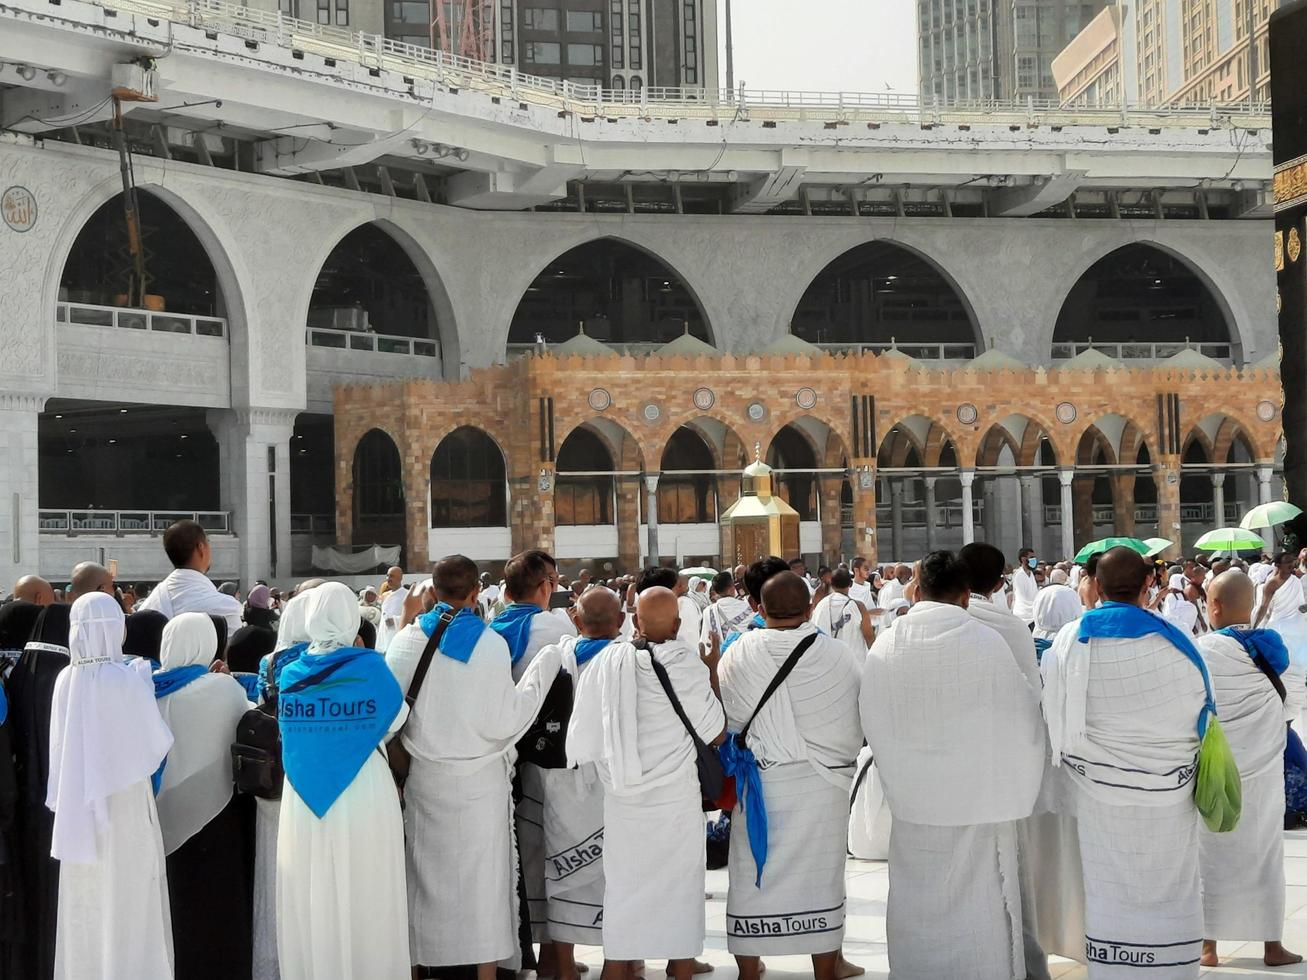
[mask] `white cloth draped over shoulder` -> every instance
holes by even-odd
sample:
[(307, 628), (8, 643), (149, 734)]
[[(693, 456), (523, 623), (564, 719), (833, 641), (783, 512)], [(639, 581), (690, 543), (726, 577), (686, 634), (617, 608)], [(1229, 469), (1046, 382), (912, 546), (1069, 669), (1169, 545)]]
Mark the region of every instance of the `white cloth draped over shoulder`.
[[(166, 853), (171, 854), (206, 826), (230, 802), (233, 792), (231, 747), (240, 718), (251, 706), (241, 685), (229, 675), (210, 672), (157, 701), (159, 711), (174, 737), (156, 800)], [(197, 613), (184, 613), (169, 622), (162, 635), (160, 669), (166, 671), (189, 666), (207, 667), (217, 654), (217, 634), (210, 617)]]
[(1011, 612), (1019, 619), (1026, 623), (1032, 623), (1034, 618), (1034, 604), (1039, 592), (1039, 587), (1033, 572), (1025, 567), (1019, 567), (1013, 571), (1011, 578), (1012, 590)]
[[(493, 630), (484, 629), (466, 663), (436, 652), (400, 739), (413, 758), (405, 791), (406, 858), (408, 873), (410, 958), (413, 964), (431, 967), (493, 962), (512, 958), (517, 948), (516, 858), (513, 851), (511, 777), (514, 744), (534, 720), (560, 666), (558, 650), (542, 649), (515, 685), (506, 642)], [(402, 689), (407, 692), (429, 638), (417, 623), (398, 633), (385, 656)]]
[[(1257, 625), (1277, 630), (1286, 643), (1294, 666), (1300, 670), (1307, 668), (1307, 618), (1300, 610), (1304, 603), (1304, 592), (1301, 578), (1292, 577), (1272, 594), (1268, 615)], [(1257, 609), (1264, 603), (1265, 585), (1259, 587), (1257, 595)]]
[(61, 861), (54, 980), (172, 980), (172, 939), (164, 854), (150, 780), (173, 740), (156, 707), (147, 667), (123, 664), (121, 646), (126, 626), (120, 606), (112, 596), (94, 592), (78, 599), (71, 609), (70, 664), (58, 676), (53, 697), (48, 805), (55, 813), (52, 855)]
[(1237, 639), (1214, 632), (1197, 641), (1211, 675), (1218, 715), (1239, 769), (1242, 786), (1242, 814), (1234, 831), (1217, 835), (1200, 826), (1199, 834), (1204, 906), (1204, 936), (1213, 939), (1274, 941), (1280, 938), (1284, 923), (1285, 879), (1282, 822), (1285, 804), (1283, 757), (1285, 738), (1284, 706), (1273, 686)]
[(993, 629), (1001, 635), (1033, 693), (1037, 696), (1042, 689), (1035, 650), (1034, 638), (1028, 623), (1019, 618), (1004, 605), (993, 600), (999, 596), (987, 597), (972, 594), (967, 610), (972, 618)]
[(1065, 625), (1079, 618), (1084, 613), (1083, 604), (1073, 587), (1054, 584), (1042, 589), (1034, 606), (1034, 636), (1051, 641)]
[(863, 728), (876, 759), (894, 817), (921, 824), (960, 826), (1020, 819), (1032, 813), (1043, 774), (1046, 747), (1036, 692), (1031, 690), (1002, 637), (957, 606), (922, 601), (876, 641), (868, 655), (862, 684), (860, 706)]
[(848, 594), (832, 592), (817, 603), (810, 620), (814, 626), (844, 644), (856, 660), (859, 669), (868, 647), (862, 632), (863, 606)]
[(210, 579), (202, 573), (193, 569), (180, 568), (174, 570), (150, 592), (146, 599), (137, 605), (136, 611), (158, 611), (170, 619), (185, 612), (198, 612), (221, 617), (227, 620), (229, 635), (241, 627), (242, 605), (236, 598), (220, 592)]
[(678, 611), (680, 618), (680, 627), (677, 639), (693, 648), (700, 641), (702, 615), (703, 611), (697, 602), (689, 594), (678, 597)]
[[(719, 667), (720, 688), (730, 730), (739, 732), (753, 716), (746, 743), (758, 761), (769, 827), (767, 856), (760, 887), (746, 820), (738, 810), (731, 826), (730, 879), (726, 923), (729, 949), (738, 956), (827, 952), (840, 948), (845, 922), (845, 866), (848, 798), (855, 760), (863, 740), (857, 709), (861, 676), (860, 666), (843, 643), (819, 632), (812, 623), (789, 629), (756, 629), (742, 636), (722, 657)], [(770, 683), (797, 646), (814, 637), (788, 677), (754, 715)]]
[(387, 651), (389, 644), (399, 631), (403, 614), (403, 607), (411, 589), (407, 587), (390, 590), (381, 598), (381, 621), (377, 629), (376, 649), (383, 654)]
[(702, 616), (700, 639), (707, 649), (711, 642), (711, 637), (714, 632), (722, 641), (733, 631), (740, 629), (754, 613), (747, 601), (735, 596), (724, 596), (712, 603)]
[(568, 756), (573, 763), (594, 762), (604, 783), (605, 875), (603, 941), (606, 958), (614, 960), (689, 958), (702, 952), (705, 927), (703, 898), (705, 841), (693, 742), (672, 707), (650, 664), (656, 655), (696, 732), (709, 744), (721, 734), (726, 718), (711, 688), (708, 671), (696, 652), (675, 641), (658, 645), (654, 653), (616, 642), (592, 662), (580, 679), (568, 735)]

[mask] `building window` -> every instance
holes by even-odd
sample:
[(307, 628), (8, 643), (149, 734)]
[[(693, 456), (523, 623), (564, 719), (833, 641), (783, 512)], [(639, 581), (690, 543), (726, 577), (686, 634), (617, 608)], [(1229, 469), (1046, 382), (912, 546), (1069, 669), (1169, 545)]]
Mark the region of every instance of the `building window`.
[(522, 11), (522, 26), (524, 30), (530, 30), (546, 32), (557, 32), (559, 28), (559, 13), (557, 9), (533, 7), (524, 7)]
[(561, 63), (561, 45), (557, 42), (530, 41), (523, 44), (523, 62), (528, 64), (557, 65)]
[(501, 4), (501, 62), (505, 64), (512, 64), (514, 60), (514, 7), (513, 0), (504, 0)]
[(337, 26), (349, 26), (349, 5), (348, 0), (335, 0), (335, 22)]
[(566, 14), (566, 28), (569, 33), (594, 33), (603, 31), (603, 16), (601, 11), (576, 11), (568, 10)]
[(330, 15), (331, 11), (331, 0), (317, 0), (317, 23), (324, 25), (329, 25), (331, 21)]
[(624, 57), (625, 53), (623, 44), (619, 39), (612, 44), (612, 67), (618, 69), (625, 67), (624, 62)]
[(694, 85), (698, 82), (697, 22), (695, 0), (684, 0), (684, 44), (685, 56), (684, 79), (687, 84)]
[(611, 86), (613, 90), (625, 90), (625, 79), (620, 75), (614, 75)]
[(291, 17), (297, 17), (294, 0), (279, 0), (279, 9), (282, 14)]
[(567, 60), (569, 65), (589, 67), (602, 65), (603, 53), (603, 46), (595, 44), (578, 44), (572, 43), (567, 45)]
[(642, 89), (643, 85), (641, 77), (637, 75), (633, 75), (630, 80), (630, 89), (634, 92), (638, 92)]

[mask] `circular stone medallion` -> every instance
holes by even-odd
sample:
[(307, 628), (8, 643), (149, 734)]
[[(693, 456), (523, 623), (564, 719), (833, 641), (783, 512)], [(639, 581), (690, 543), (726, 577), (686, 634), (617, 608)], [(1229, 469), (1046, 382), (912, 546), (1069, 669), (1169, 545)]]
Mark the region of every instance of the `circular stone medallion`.
[(1259, 419), (1264, 422), (1272, 422), (1276, 416), (1277, 409), (1273, 402), (1266, 400), (1262, 400), (1257, 407), (1256, 412)]
[(692, 398), (692, 402), (696, 409), (702, 411), (706, 411), (712, 408), (715, 403), (715, 394), (710, 388), (698, 388), (693, 393)]
[(814, 389), (810, 387), (803, 387), (796, 393), (795, 400), (798, 407), (805, 410), (810, 410), (817, 404), (818, 396)]
[(657, 421), (661, 416), (661, 411), (658, 405), (653, 403), (649, 403), (644, 406), (642, 410), (642, 415), (646, 421), (652, 423)]
[(1062, 402), (1057, 405), (1055, 411), (1055, 415), (1058, 421), (1063, 424), (1071, 424), (1077, 417), (1077, 411), (1074, 405), (1069, 402)]
[(604, 411), (611, 406), (612, 401), (610, 393), (606, 390), (601, 388), (595, 388), (589, 395), (587, 400), (591, 409), (600, 412)]
[(748, 418), (755, 422), (761, 421), (766, 415), (766, 410), (764, 405), (759, 402), (754, 402), (749, 404), (746, 410)]
[(968, 403), (963, 403), (956, 408), (956, 419), (963, 424), (968, 425), (974, 424), (978, 418), (978, 409), (974, 404)]

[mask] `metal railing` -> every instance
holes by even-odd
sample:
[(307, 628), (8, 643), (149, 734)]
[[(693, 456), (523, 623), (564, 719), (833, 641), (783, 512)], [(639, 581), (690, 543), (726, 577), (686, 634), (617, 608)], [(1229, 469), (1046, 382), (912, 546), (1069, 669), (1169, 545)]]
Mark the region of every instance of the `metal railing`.
[[(539, 353), (561, 356), (560, 348), (562, 343), (545, 342), (543, 345), (535, 343), (508, 343), (507, 348), (507, 357), (511, 360)], [(610, 343), (603, 340), (599, 341), (619, 355), (644, 356), (655, 354), (667, 342)]]
[(44, 534), (149, 535), (161, 535), (173, 523), (183, 520), (195, 520), (209, 533), (230, 533), (230, 515), (226, 512), (125, 511), (92, 509), (86, 510), (60, 510), (40, 509), (38, 513), (39, 532)]
[(306, 333), (308, 346), (321, 348), (438, 357), (440, 353), (439, 343), (430, 339), (380, 334), (369, 332), (321, 328), (307, 328)]
[(815, 345), (823, 350), (833, 353), (873, 353), (880, 354), (893, 349), (914, 359), (938, 361), (951, 360), (972, 360), (976, 355), (976, 345), (972, 343), (896, 343), (822, 343)]
[(1124, 360), (1146, 359), (1157, 360), (1168, 358), (1188, 349), (1220, 361), (1233, 361), (1233, 345), (1229, 343), (1147, 342), (1108, 343), (1088, 341), (1084, 342), (1055, 342), (1052, 346), (1052, 356), (1054, 360), (1070, 358), (1091, 349), (1113, 358)]
[[(961, 528), (963, 523), (963, 509), (960, 502), (938, 502), (935, 508), (934, 527), (939, 528)], [(925, 527), (927, 523), (927, 509), (923, 501), (905, 502), (900, 508), (903, 527)], [(877, 525), (882, 528), (888, 528), (892, 525), (893, 515), (893, 508), (891, 504), (878, 502), (876, 510)], [(977, 524), (982, 521), (984, 509), (982, 500), (973, 500), (973, 519)], [(842, 512), (842, 521), (844, 526), (853, 526), (852, 508), (845, 508), (847, 513)]]
[[(1212, 502), (1180, 505), (1180, 518), (1182, 522), (1211, 525), (1215, 523), (1215, 506)], [(1239, 502), (1226, 502), (1224, 509), (1224, 518), (1221, 523), (1225, 526), (1237, 525), (1247, 507)], [(1156, 524), (1158, 511), (1157, 504), (1136, 505), (1134, 514), (1137, 522), (1145, 524)], [(1115, 508), (1109, 504), (1096, 504), (1093, 508), (1093, 520), (1095, 524), (1112, 524), (1115, 519)], [(1061, 525), (1061, 505), (1047, 505), (1043, 506), (1043, 520), (1046, 525)]]
[(56, 322), (80, 325), (99, 326), (220, 338), (226, 336), (226, 320), (218, 317), (189, 315), (130, 308), (66, 302), (58, 302), (56, 308)]
[(291, 514), (291, 534), (308, 534), (325, 537), (334, 537), (335, 531), (335, 515), (321, 515)]
[(1193, 107), (1156, 107), (1138, 106), (1067, 108), (1052, 100), (970, 100), (951, 102), (920, 98), (917, 94), (800, 91), (684, 88), (612, 89), (526, 74), (511, 66), (479, 61), (374, 35), (318, 24), (220, 0), (110, 0), (101, 7), (162, 19), (355, 64), (379, 72), (392, 71), (406, 78), (429, 80), (450, 88), (465, 89), (542, 107), (610, 117), (732, 119), (742, 117), (771, 120), (844, 122), (879, 121), (939, 124), (955, 121), (1018, 125), (1184, 126), (1235, 125), (1250, 128), (1270, 128), (1269, 103), (1248, 101), (1236, 104)]

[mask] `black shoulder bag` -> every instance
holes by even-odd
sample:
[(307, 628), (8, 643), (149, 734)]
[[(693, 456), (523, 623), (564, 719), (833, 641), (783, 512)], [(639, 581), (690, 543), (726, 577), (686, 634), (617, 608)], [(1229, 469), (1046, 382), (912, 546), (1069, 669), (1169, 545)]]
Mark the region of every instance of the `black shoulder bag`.
[(276, 665), (285, 651), (269, 656), (264, 679), (267, 692), (263, 703), (246, 711), (239, 721), (234, 742), (231, 747), (235, 791), (268, 800), (277, 800), (281, 797), (284, 775), (277, 707)]
[[(657, 660), (651, 648), (651, 666), (680, 720), (691, 738), (696, 750), (696, 762), (705, 812), (716, 810), (733, 810), (736, 799), (734, 779), (726, 776), (716, 749), (707, 745), (694, 729), (673, 689), (665, 669)], [(815, 642), (818, 635), (815, 631), (799, 642), (773, 678), (741, 732), (732, 736), (738, 745), (743, 747), (749, 729), (757, 715), (792, 671), (800, 658)]]
[[(445, 612), (440, 615), (438, 623), (425, 646), (404, 700), (409, 708), (410, 717), (422, 685), (429, 670), (433, 656), (437, 652), (440, 640), (455, 616), (449, 612)], [(394, 734), (386, 746), (387, 759), (398, 787), (402, 788), (408, 777), (411, 764), (411, 755), (401, 742), (403, 727)], [(407, 717), (404, 726), (408, 724)]]
[(565, 741), (574, 701), (573, 677), (564, 669), (560, 669), (545, 697), (536, 719), (517, 743), (518, 761), (530, 763), (544, 769), (564, 769), (568, 767)]

